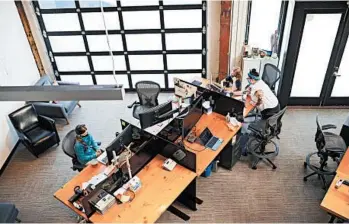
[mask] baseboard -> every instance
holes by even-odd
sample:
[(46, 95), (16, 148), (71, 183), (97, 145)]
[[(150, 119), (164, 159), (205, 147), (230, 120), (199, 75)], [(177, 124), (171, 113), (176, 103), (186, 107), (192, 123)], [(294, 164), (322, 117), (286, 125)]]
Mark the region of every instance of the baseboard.
[(0, 170), (0, 178), (2, 174), (6, 168), (15, 152), (17, 149), (20, 143), (20, 141), (18, 140), (15, 145), (8, 157), (3, 165)]

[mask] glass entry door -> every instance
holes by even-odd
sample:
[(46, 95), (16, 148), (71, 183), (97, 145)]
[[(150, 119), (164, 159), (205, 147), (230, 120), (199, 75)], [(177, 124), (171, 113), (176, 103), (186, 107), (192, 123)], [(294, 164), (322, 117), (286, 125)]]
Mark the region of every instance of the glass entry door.
[[(344, 100), (349, 98), (349, 47), (344, 51), (347, 40), (349, 30), (348, 21), (348, 8), (346, 2), (296, 2), (288, 50), (287, 53), (281, 89), (280, 101), (282, 105), (349, 105), (349, 101)], [(346, 88), (345, 80), (348, 86)]]

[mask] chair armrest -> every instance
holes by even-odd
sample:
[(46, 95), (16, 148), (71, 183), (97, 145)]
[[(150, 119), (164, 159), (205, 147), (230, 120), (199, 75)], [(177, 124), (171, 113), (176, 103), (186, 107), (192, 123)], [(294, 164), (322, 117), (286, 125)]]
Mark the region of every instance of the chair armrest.
[(68, 116), (63, 105), (59, 104), (47, 103), (35, 103), (33, 104), (38, 114), (41, 115), (49, 117), (60, 118), (67, 118)]
[(45, 128), (49, 130), (55, 131), (56, 127), (55, 129), (55, 121), (52, 119), (42, 115), (40, 115), (38, 116), (39, 124), (41, 125)]
[(336, 125), (330, 124), (326, 124), (328, 125), (324, 125), (320, 128), (322, 128), (322, 130), (335, 129), (337, 128)]
[(79, 82), (75, 82), (61, 81), (57, 81), (58, 85), (80, 85), (80, 83)]
[(20, 140), (28, 143), (32, 144), (32, 142), (24, 133), (17, 131), (18, 136)]
[(135, 105), (138, 104), (141, 104), (139, 102), (135, 101), (130, 105), (126, 107), (131, 108)]

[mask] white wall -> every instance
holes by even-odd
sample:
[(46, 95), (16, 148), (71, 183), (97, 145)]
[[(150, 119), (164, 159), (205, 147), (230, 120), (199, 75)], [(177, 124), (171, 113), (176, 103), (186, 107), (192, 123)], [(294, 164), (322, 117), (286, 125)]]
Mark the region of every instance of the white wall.
[(207, 1), (208, 8), (207, 19), (208, 28), (207, 31), (207, 51), (208, 49), (207, 56), (207, 78), (210, 78), (212, 74), (214, 79), (218, 76), (219, 66), (219, 54), (220, 32), (220, 20), (221, 2), (219, 1)]
[[(39, 73), (27, 39), (16, 7), (14, 1), (0, 1), (0, 82), (0, 86), (11, 86), (15, 85), (17, 86), (32, 85), (35, 81), (39, 79)], [(7, 115), (24, 104), (23, 102), (0, 102), (0, 169), (8, 157), (15, 144), (17, 141), (17, 136), (10, 124)]]

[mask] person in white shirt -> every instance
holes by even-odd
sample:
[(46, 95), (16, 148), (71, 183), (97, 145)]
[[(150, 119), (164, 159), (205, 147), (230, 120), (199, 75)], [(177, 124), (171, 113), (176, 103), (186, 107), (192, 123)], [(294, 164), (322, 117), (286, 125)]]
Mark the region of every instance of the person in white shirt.
[(248, 77), (247, 80), (249, 83), (248, 91), (250, 95), (252, 100), (256, 105), (257, 109), (261, 112), (262, 118), (263, 119), (267, 119), (280, 111), (280, 106), (277, 98), (270, 88), (269, 87), (264, 81), (260, 79), (259, 73), (255, 70), (257, 69), (253, 69), (248, 73)]

